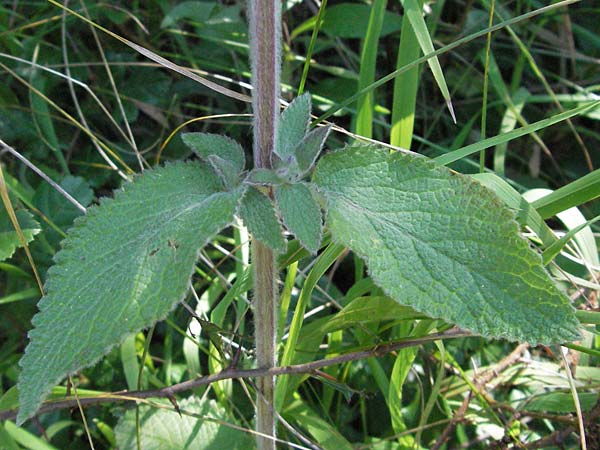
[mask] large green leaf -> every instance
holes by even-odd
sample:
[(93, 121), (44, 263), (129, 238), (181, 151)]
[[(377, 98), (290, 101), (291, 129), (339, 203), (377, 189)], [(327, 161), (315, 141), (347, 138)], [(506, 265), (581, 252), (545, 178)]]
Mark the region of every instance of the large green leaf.
[[(0, 211), (0, 262), (11, 257), (16, 249), (23, 245), (5, 209), (3, 207)], [(39, 233), (41, 229), (40, 225), (36, 222), (31, 214), (25, 210), (19, 210), (15, 212), (24, 237), (27, 243), (31, 242), (35, 235)]]
[(148, 326), (164, 317), (185, 294), (199, 249), (231, 221), (243, 191), (222, 192), (219, 177), (205, 163), (179, 163), (148, 171), (111, 199), (104, 200), (99, 207), (89, 209), (87, 215), (76, 222), (55, 259), (56, 264), (49, 272), (45, 296), (39, 303), (40, 312), (33, 319), (34, 328), (29, 334), (30, 342), (20, 363), (22, 370), (19, 380), (20, 408), (18, 419), (19, 424), (33, 415), (52, 387), (68, 374), (92, 364), (129, 334)]
[[(213, 400), (191, 397), (180, 402), (181, 415), (169, 407), (170, 403), (164, 402), (164, 407), (170, 409), (161, 409), (144, 406), (140, 407), (141, 447), (145, 450), (179, 450), (192, 449), (196, 450), (247, 449), (253, 447), (254, 441), (251, 435), (240, 430), (221, 425), (221, 422), (229, 423), (239, 427), (228, 413)], [(117, 447), (121, 450), (134, 450), (138, 448), (136, 442), (136, 415), (134, 410), (129, 410), (120, 420), (115, 429)]]
[(412, 307), (432, 317), (441, 318), (485, 336), (540, 343), (569, 341), (578, 338), (578, 324), (568, 298), (560, 292), (541, 265), (541, 259), (519, 235), (514, 216), (492, 192), (468, 178), (435, 166), (431, 161), (362, 145), (329, 154), (319, 162), (313, 180), (327, 199), (329, 225), (333, 239), (349, 247), (366, 260), (373, 280), (398, 302)]

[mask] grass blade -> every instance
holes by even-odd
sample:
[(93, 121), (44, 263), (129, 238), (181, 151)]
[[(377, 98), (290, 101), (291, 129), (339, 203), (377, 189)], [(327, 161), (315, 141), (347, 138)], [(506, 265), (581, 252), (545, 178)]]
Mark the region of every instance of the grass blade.
[(474, 40), (487, 34), (507, 27), (553, 10), (579, 1), (581, 0), (566, 0), (529, 12), (508, 20), (499, 23), (491, 27), (486, 28), (457, 40), (445, 46), (427, 54), (383, 77), (358, 92), (337, 105), (333, 106), (317, 119), (313, 124), (314, 125), (327, 119), (340, 110), (355, 102), (360, 96), (377, 88), (390, 81), (405, 72), (432, 58), (448, 52), (458, 47)]
[(493, 173), (478, 173), (471, 176), (482, 184), (496, 193), (510, 209), (517, 211), (516, 219), (521, 226), (527, 226), (533, 230), (546, 247), (551, 246), (557, 239), (552, 231), (528, 201), (505, 180)]
[[(293, 361), (304, 316), (305, 311), (314, 289), (320, 279), (328, 269), (345, 250), (344, 246), (337, 244), (330, 244), (319, 256), (313, 268), (306, 279), (296, 306), (290, 327), (288, 339), (285, 345), (283, 354), (279, 366), (289, 365)], [(289, 377), (285, 376), (279, 379), (276, 387), (275, 400), (276, 404), (275, 407), (277, 411), (281, 411), (286, 397)]]
[[(400, 74), (394, 81), (390, 144), (396, 146), (409, 149), (411, 145), (414, 126), (416, 100), (419, 78), (419, 67), (418, 66)], [(420, 49), (417, 38), (413, 29), (410, 25), (410, 23), (407, 13), (403, 17), (401, 34), (396, 67), (399, 69), (413, 62), (419, 57)]]
[[(417, 40), (424, 54), (429, 54), (434, 52), (433, 44), (423, 17), (422, 8), (418, 0), (403, 0), (402, 4), (405, 10), (405, 14), (408, 18)], [(456, 124), (456, 119), (449, 91), (437, 56), (433, 56), (427, 60), (435, 80), (441, 92), (454, 122)]]
[(600, 100), (595, 102), (582, 106), (568, 110), (564, 112), (517, 129), (503, 135), (500, 135), (469, 145), (457, 150), (435, 158), (436, 162), (441, 165), (446, 165), (482, 150), (517, 138), (532, 133), (573, 117), (583, 114), (600, 106)]
[[(515, 128), (517, 121), (517, 117), (521, 115), (521, 112), (530, 94), (526, 89), (520, 88), (512, 97), (503, 117), (498, 135), (502, 135), (511, 131)], [(495, 146), (494, 153), (493, 166), (496, 173), (501, 176), (504, 176), (505, 172), (506, 156), (509, 143), (505, 142)]]
[(600, 215), (599, 215), (588, 221), (583, 223), (572, 229), (566, 234), (558, 240), (552, 244), (544, 251), (542, 255), (543, 259), (543, 263), (546, 265), (550, 263), (560, 252), (574, 236), (585, 228), (600, 220)]
[(574, 206), (578, 206), (586, 202), (594, 199), (600, 196), (600, 168), (558, 189), (552, 193), (533, 202), (533, 205), (544, 219), (551, 217), (560, 212)]
[(311, 37), (311, 38), (307, 52), (300, 83), (299, 86), (297, 96), (301, 96), (304, 91), (306, 81), (314, 48), (317, 38), (319, 30), (323, 21), (324, 14), (327, 4), (327, 0), (323, 0), (321, 3)]
[[(375, 0), (372, 7), (367, 30), (362, 50), (358, 88), (360, 91), (369, 86), (374, 82), (375, 77), (377, 54), (378, 43), (383, 23), (387, 0)], [(374, 108), (374, 92), (370, 91), (361, 95), (358, 99), (356, 125), (356, 133), (366, 137), (372, 137), (373, 110)]]

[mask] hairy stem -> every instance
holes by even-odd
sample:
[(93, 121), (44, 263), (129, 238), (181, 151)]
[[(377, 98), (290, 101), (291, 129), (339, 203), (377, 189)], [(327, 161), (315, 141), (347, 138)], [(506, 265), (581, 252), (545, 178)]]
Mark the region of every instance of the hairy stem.
[[(254, 299), (255, 334), (256, 347), (258, 366), (264, 369), (275, 367), (276, 361), (276, 321), (277, 299), (275, 281), (276, 274), (275, 269), (275, 259), (272, 251), (260, 242), (255, 240), (252, 247), (255, 280)], [(270, 436), (275, 436), (274, 392), (274, 377), (261, 377), (256, 381), (258, 391), (256, 401), (256, 431)], [(275, 448), (274, 441), (257, 435), (258, 449), (263, 450)]]
[[(281, 13), (281, 0), (250, 0), (249, 7), (250, 50), (251, 56), (253, 93), (252, 98), (254, 117), (254, 141), (253, 146), (255, 168), (270, 168), (273, 149), (276, 141), (279, 112), (280, 41)], [(270, 368), (275, 366), (277, 302), (276, 279), (277, 275), (275, 257), (272, 251), (260, 242), (254, 240), (252, 248), (255, 280), (254, 295), (255, 335), (257, 357), (259, 368)], [(256, 430), (263, 435), (275, 436), (274, 392), (274, 377), (264, 377), (257, 381), (258, 392), (256, 403)], [(257, 441), (259, 450), (275, 449), (275, 440), (258, 436)]]

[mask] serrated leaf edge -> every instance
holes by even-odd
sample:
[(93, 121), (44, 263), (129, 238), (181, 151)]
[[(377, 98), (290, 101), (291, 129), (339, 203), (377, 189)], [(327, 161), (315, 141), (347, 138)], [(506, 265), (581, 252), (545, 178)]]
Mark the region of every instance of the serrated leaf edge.
[[(475, 184), (480, 186), (487, 194), (487, 198), (493, 206), (498, 207), (507, 227), (511, 227), (515, 238), (519, 239), (525, 242), (530, 250), (531, 257), (540, 260), (537, 261), (550, 280), (554, 280), (542, 264), (542, 255), (533, 248), (531, 246), (530, 242), (521, 235), (519, 225), (516, 219), (516, 213), (506, 206), (502, 200), (491, 190), (481, 183), (476, 180), (466, 176), (450, 171), (449, 175), (468, 187)], [(370, 257), (359, 253), (347, 246), (349, 248), (366, 262), (368, 273), (378, 287), (382, 289), (385, 294), (402, 305), (411, 307), (417, 311), (430, 317), (445, 320), (443, 317), (432, 317), (429, 312), (423, 310), (414, 305), (407, 305), (398, 300), (388, 292), (386, 288), (380, 284), (370, 271)], [(399, 152), (390, 155), (390, 157), (403, 158), (407, 159), (411, 157), (411, 163), (420, 164), (425, 167), (429, 167), (433, 170), (441, 171), (443, 169), (433, 161), (426, 157), (412, 157)], [(372, 144), (350, 144), (346, 146), (328, 153), (328, 155), (364, 148), (374, 152), (387, 152), (388, 150)], [(505, 339), (512, 342), (517, 342), (520, 338), (509, 336), (505, 333), (499, 333), (483, 337), (489, 339)], [(329, 205), (330, 201), (328, 195), (320, 189), (319, 185), (313, 182), (313, 184), (320, 195), (324, 197), (327, 205), (325, 217), (326, 223), (329, 218)], [(341, 245), (346, 246), (346, 244), (339, 241), (332, 232), (331, 237), (332, 241)], [(567, 298), (557, 285), (553, 283), (553, 287), (566, 298)], [(546, 344), (549, 342), (536, 342), (528, 341), (531, 345)], [(561, 327), (564, 332), (572, 335), (572, 331), (567, 328)], [(568, 305), (575, 311), (573, 304), (564, 302)], [(580, 335), (578, 336), (573, 336), (573, 340), (577, 340)], [(318, 166), (313, 175), (314, 178), (318, 170)]]
[[(295, 106), (299, 106), (295, 103), (301, 99), (308, 98), (308, 114), (304, 128), (304, 137), (306, 134), (307, 130), (310, 123), (312, 106), (312, 99), (309, 93), (305, 91), (305, 93), (293, 99), (288, 105), (282, 112), (280, 116), (280, 123), (284, 121), (286, 114), (289, 114), (288, 110), (289, 110)], [(288, 155), (282, 155), (277, 145), (275, 145), (273, 151), (276, 156), (282, 159)], [(294, 147), (291, 150), (293, 155)], [(277, 139), (276, 144), (280, 144)]]
[[(189, 132), (187, 133), (183, 133), (181, 138), (185, 145), (192, 150), (192, 152), (202, 160), (208, 162), (211, 155), (214, 155), (228, 162), (228, 160), (221, 155), (217, 153), (210, 153), (207, 155), (203, 155), (198, 152), (193, 146), (184, 141), (184, 136), (189, 135), (203, 135), (220, 138), (226, 141), (231, 145), (238, 148), (240, 150), (243, 157), (243, 166), (240, 168), (239, 173), (242, 173), (245, 167), (245, 153), (243, 148), (238, 141), (223, 134), (214, 133), (198, 132)], [(234, 165), (232, 161), (230, 161)]]
[[(283, 231), (285, 227), (278, 211), (275, 205), (275, 202), (266, 195), (260, 190), (253, 187), (252, 188), (258, 190), (259, 194), (264, 196), (271, 202), (273, 209), (273, 214), (280, 228), (280, 232), (279, 234), (284, 245), (280, 247), (273, 248), (269, 246), (265, 242), (261, 241), (266, 245), (273, 250), (277, 252), (284, 253), (287, 248), (287, 240)], [(247, 228), (252, 234), (252, 230), (250, 230), (240, 214), (239, 209), (243, 200), (250, 188), (244, 190), (244, 192), (239, 201), (238, 207), (236, 210), (236, 214), (242, 221)]]
[(305, 134), (304, 138), (295, 147), (293, 151), (296, 156), (296, 160), (298, 160), (298, 151), (302, 145), (307, 139), (311, 133), (315, 133), (322, 128), (326, 128), (325, 133), (319, 145), (319, 149), (315, 154), (307, 168), (303, 170), (298, 166), (299, 171), (298, 175), (298, 179), (304, 178), (315, 166), (317, 160), (323, 151), (324, 145), (330, 134), (332, 129), (332, 125), (327, 125), (323, 127), (317, 127)]
[(323, 211), (321, 207), (321, 202), (314, 198), (315, 196), (314, 189), (310, 188), (315, 184), (308, 182), (298, 182), (292, 184), (301, 184), (305, 185), (308, 189), (319, 210), (320, 217), (319, 241), (317, 249), (313, 251), (313, 250), (307, 247), (303, 239), (300, 239), (288, 226), (283, 215), (280, 211), (276, 200), (274, 203), (275, 208), (277, 213), (280, 217), (285, 229), (289, 231), (311, 255), (316, 255), (321, 246), (323, 240), (324, 220), (324, 216)]
[[(45, 293), (37, 305), (38, 311), (31, 321), (33, 328), (27, 332), (28, 344), (23, 354), (27, 353), (31, 340), (30, 334), (36, 327), (35, 319), (37, 315), (46, 309), (46, 301), (43, 301), (48, 297), (47, 286), (53, 272), (59, 270), (64, 261), (64, 255), (63, 251), (69, 249), (68, 240), (93, 217), (98, 214), (99, 209), (116, 201), (126, 192), (127, 186), (133, 183), (138, 177), (156, 176), (155, 169), (151, 169), (139, 174), (135, 174), (132, 181), (116, 190), (113, 197), (103, 197), (98, 204), (88, 208), (86, 214), (75, 219), (72, 226), (67, 232), (67, 237), (60, 242), (61, 248), (53, 257), (54, 263), (47, 273), (47, 280), (44, 286)], [(110, 345), (104, 350), (103, 354), (88, 364), (84, 365), (73, 371), (55, 379), (51, 383), (46, 379), (46, 385), (51, 387), (45, 388), (35, 409), (29, 416), (23, 417), (20, 408), (17, 418), (17, 425), (21, 425), (36, 414), (54, 387), (67, 377), (83, 369), (93, 366), (115, 347), (121, 345), (129, 334), (136, 331), (129, 331), (119, 338), (114, 344)], [(154, 320), (148, 327), (166, 318), (187, 295), (188, 289), (177, 299), (166, 313)], [(201, 250), (222, 230), (232, 225), (234, 221), (234, 216), (227, 224), (200, 245), (197, 251), (196, 262), (199, 258)], [(167, 162), (163, 167), (199, 163), (179, 162)], [(191, 279), (194, 272), (195, 263), (191, 268), (187, 279)], [(240, 195), (234, 212), (235, 214), (239, 208), (241, 195)], [(22, 369), (17, 386), (21, 385)], [(23, 357), (19, 361), (19, 367), (23, 368), (22, 363)], [(239, 190), (246, 189), (239, 186)], [(137, 332), (146, 328), (138, 329)], [(199, 164), (208, 165), (206, 163)]]

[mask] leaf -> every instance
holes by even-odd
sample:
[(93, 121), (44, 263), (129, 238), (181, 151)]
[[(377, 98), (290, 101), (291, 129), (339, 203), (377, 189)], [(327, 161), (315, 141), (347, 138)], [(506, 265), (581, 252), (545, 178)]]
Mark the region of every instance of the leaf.
[[(22, 246), (21, 241), (5, 209), (3, 207), (0, 211), (0, 261), (10, 258), (14, 253), (16, 249)], [(36, 222), (31, 214), (25, 210), (17, 210), (16, 215), (26, 241), (28, 243), (32, 241), (35, 235), (39, 233), (41, 229), (40, 225)]]
[(215, 155), (209, 155), (207, 159), (216, 173), (217, 173), (223, 182), (224, 187), (227, 189), (233, 189), (239, 185), (240, 181), (240, 176), (238, 171), (237, 173), (237, 168), (231, 162), (220, 157)]
[(284, 180), (278, 176), (274, 170), (263, 168), (255, 168), (250, 171), (246, 179), (246, 183), (257, 185), (278, 185), (284, 182)]
[(241, 203), (239, 212), (242, 219), (252, 235), (272, 249), (281, 252), (285, 251), (286, 247), (286, 241), (283, 235), (281, 225), (277, 219), (272, 201), (265, 195), (260, 192), (256, 189), (251, 187), (247, 189)]
[(4, 421), (3, 425), (5, 432), (15, 441), (23, 447), (18, 447), (33, 450), (58, 450), (58, 449), (43, 439), (24, 428), (18, 427), (11, 421)]
[[(531, 397), (522, 403), (521, 408), (527, 411), (544, 412), (563, 414), (576, 413), (576, 408), (572, 394), (565, 392), (550, 392), (531, 398)], [(592, 409), (599, 399), (598, 393), (590, 392), (580, 392), (578, 395), (582, 411), (588, 411)]]
[(92, 364), (127, 336), (162, 319), (186, 293), (199, 248), (230, 223), (243, 191), (221, 192), (221, 183), (217, 175), (203, 162), (173, 164), (146, 172), (112, 199), (104, 199), (98, 207), (90, 208), (86, 216), (78, 221), (63, 243), (63, 248), (55, 257), (56, 265), (50, 269), (46, 286), (46, 295), (39, 303), (40, 312), (33, 319), (34, 328), (29, 334), (30, 342), (20, 363), (22, 370), (19, 378), (20, 408), (18, 418), (19, 424), (33, 415), (52, 387), (67, 375)]
[(5, 430), (4, 425), (0, 423), (0, 444), (1, 448), (8, 450), (20, 450), (21, 448), (9, 433)]
[(568, 299), (560, 292), (541, 265), (541, 259), (519, 235), (514, 216), (492, 192), (466, 177), (434, 165), (429, 159), (399, 154), (390, 155), (387, 150), (361, 145), (327, 155), (319, 162), (313, 180), (327, 200), (328, 223), (333, 239), (347, 246), (366, 260), (373, 280), (399, 303), (409, 305), (433, 318), (440, 318), (490, 338), (504, 338), (535, 343), (548, 343), (569, 341), (579, 337), (578, 323)]
[[(590, 226), (599, 220), (600, 220), (600, 215), (599, 215), (588, 221), (584, 221), (577, 225), (573, 225), (566, 234), (547, 247), (542, 254), (544, 265), (549, 264), (562, 250), (574, 237), (577, 243), (579, 237), (581, 241), (586, 241), (595, 248), (595, 240), (588, 240), (588, 237), (593, 236)], [(591, 245), (579, 249), (583, 253), (587, 253), (587, 251), (591, 250)], [(578, 209), (574, 208), (574, 211), (568, 210), (561, 213), (562, 214), (570, 212), (581, 214)], [(584, 254), (584, 261), (588, 259), (585, 256), (589, 256)], [(596, 249), (595, 257), (597, 258), (598, 253)]]
[[(357, 89), (360, 91), (369, 86), (375, 81), (378, 51), (378, 45), (386, 10), (387, 0), (373, 0), (369, 16), (369, 20), (365, 35), (361, 47), (360, 67), (358, 85)], [(369, 91), (359, 96), (356, 107), (355, 130), (357, 134), (367, 138), (372, 138), (373, 118), (373, 111), (375, 106), (374, 91)]]
[[(190, 397), (179, 402), (182, 416), (171, 409), (155, 408), (140, 405), (141, 447), (145, 450), (179, 450), (192, 449), (196, 450), (245, 449), (252, 448), (254, 443), (252, 438), (249, 434), (234, 428), (221, 425), (221, 422), (236, 424), (234, 420), (216, 401), (205, 398)], [(118, 450), (136, 450), (136, 417), (135, 410), (129, 410), (120, 420), (115, 429)], [(169, 405), (166, 401), (164, 407)]]
[(206, 133), (184, 133), (182, 137), (183, 142), (197, 154), (202, 159), (208, 161), (211, 155), (215, 155), (224, 160), (228, 161), (235, 170), (237, 175), (245, 169), (245, 154), (243, 148), (234, 140), (225, 136), (221, 135)]
[(345, 439), (337, 428), (308, 406), (302, 401), (296, 400), (288, 404), (284, 412), (285, 418), (292, 423), (296, 423), (309, 432), (315, 440), (319, 443), (319, 447), (325, 450), (352, 450), (354, 447)]
[[(342, 3), (327, 8), (324, 17), (321, 29), (328, 35), (341, 38), (364, 38), (368, 25), (371, 5), (367, 4), (353, 3)], [(401, 30), (402, 19), (402, 15), (386, 11), (384, 17), (383, 27), (380, 36), (382, 37)], [(313, 28), (316, 22), (316, 17), (313, 17), (297, 27), (291, 34), (291, 40), (300, 34)]]
[(557, 240), (553, 232), (527, 200), (504, 179), (491, 172), (472, 174), (470, 176), (486, 187), (491, 190), (510, 208), (514, 210), (516, 214), (515, 218), (520, 225), (527, 226), (533, 230), (545, 246), (548, 246)]
[[(390, 136), (390, 144), (407, 149), (411, 149), (415, 119), (416, 101), (416, 97), (420, 81), (419, 79), (420, 67), (416, 66), (400, 74), (394, 79), (393, 88), (392, 114)], [(402, 19), (402, 26), (397, 59), (396, 64), (396, 71), (418, 59), (420, 55), (420, 49), (418, 41), (414, 31), (410, 23), (409, 17), (405, 14)], [(422, 0), (418, 2), (422, 5)]]
[[(579, 107), (568, 110), (550, 117), (496, 136), (479, 141), (442, 155), (435, 158), (436, 163), (440, 165), (446, 165), (459, 160), (465, 157), (485, 149), (499, 145), (546, 128), (550, 126), (569, 119), (578, 115), (582, 115), (588, 111), (600, 106), (600, 100), (592, 103)], [(547, 217), (541, 212), (542, 217)]]
[(320, 207), (314, 199), (310, 190), (306, 184), (302, 183), (296, 183), (296, 184), (282, 185), (275, 188), (275, 201), (281, 217), (288, 230), (293, 233), (306, 249), (315, 254), (319, 249), (322, 236), (322, 223)]
[[(300, 294), (298, 298), (289, 328), (288, 337), (284, 347), (280, 362), (280, 366), (286, 366), (292, 364), (296, 355), (296, 348), (299, 341), (300, 332), (303, 328), (303, 323), (306, 309), (312, 297), (313, 292), (319, 281), (346, 249), (341, 245), (331, 244), (315, 259), (314, 264), (304, 282)], [(287, 387), (291, 377), (281, 377), (276, 385), (275, 394), (275, 409), (279, 411), (283, 408), (287, 393), (289, 392)]]
[[(598, 267), (600, 263), (598, 252), (598, 248), (594, 234), (590, 227), (586, 227), (575, 234), (573, 243), (576, 244), (577, 252), (583, 259), (583, 265), (587, 267)], [(587, 222), (586, 218), (579, 209), (574, 206), (556, 214), (556, 218), (563, 223), (567, 230), (571, 230), (577, 228), (578, 226)], [(523, 193), (523, 198), (528, 202), (535, 204), (534, 202), (545, 197), (553, 194), (553, 190), (541, 188), (534, 188)]]
[(540, 215), (545, 219), (553, 216), (572, 207), (581, 205), (600, 196), (600, 169), (596, 169), (549, 194), (533, 202), (533, 207), (537, 209)]
[(210, 18), (213, 11), (215, 9), (216, 3), (200, 1), (185, 1), (172, 8), (161, 22), (160, 29), (176, 26), (176, 22), (182, 19), (189, 19), (196, 22), (205, 22)]
[[(418, 0), (402, 0), (401, 2), (405, 10), (405, 14), (408, 18), (423, 54), (429, 54), (435, 51), (427, 26), (423, 17), (423, 8)], [(435, 80), (441, 92), (452, 117), (454, 122), (457, 123), (451, 101), (451, 98), (437, 55), (427, 60)]]
[[(299, 364), (312, 361), (320, 350), (320, 346), (327, 334), (354, 327), (361, 329), (370, 324), (390, 319), (411, 321), (426, 318), (421, 314), (410, 308), (399, 304), (388, 297), (380, 296), (357, 297), (335, 315), (320, 318), (302, 326), (301, 332), (297, 339), (298, 344), (294, 351), (293, 359), (287, 364)], [(294, 375), (280, 378), (277, 384), (277, 391), (281, 399), (277, 399), (282, 404), (289, 399), (293, 392), (297, 390), (301, 381), (306, 375)]]
[[(47, 216), (57, 225), (63, 228), (69, 227), (74, 219), (82, 215), (81, 211), (50, 185), (46, 183), (42, 183), (36, 191), (33, 198), (33, 202), (39, 210)], [(84, 206), (88, 206), (93, 200), (94, 194), (87, 181), (80, 177), (75, 177), (67, 174), (60, 182), (60, 186), (80, 203)]]
[(311, 103), (311, 99), (309, 94), (305, 93), (292, 101), (281, 115), (279, 130), (276, 145), (274, 151), (283, 161), (294, 154), (294, 149), (299, 142), (304, 138), (310, 121)]
[(331, 126), (326, 126), (322, 127), (318, 127), (310, 131), (294, 149), (294, 154), (300, 171), (299, 176), (301, 177), (311, 169), (320, 153), (331, 130)]

